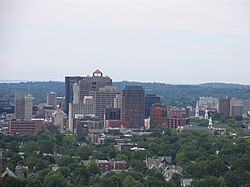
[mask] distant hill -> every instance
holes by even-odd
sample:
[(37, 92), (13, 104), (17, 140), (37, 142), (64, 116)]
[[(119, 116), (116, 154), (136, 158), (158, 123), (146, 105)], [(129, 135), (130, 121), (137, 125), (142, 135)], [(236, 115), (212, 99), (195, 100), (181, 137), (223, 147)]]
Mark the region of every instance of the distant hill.
[(221, 83), (203, 83), (205, 84), (201, 84), (199, 85), (203, 87), (214, 88), (222, 88), (235, 89), (250, 88), (250, 85), (233, 84)]
[[(167, 104), (179, 106), (195, 105), (196, 100), (200, 97), (204, 96), (209, 96), (219, 98), (228, 96), (233, 97), (245, 99), (250, 99), (250, 85), (227, 84), (223, 83), (208, 83), (196, 85), (175, 85), (160, 83), (151, 83), (133, 82), (124, 81), (120, 82), (116, 82), (112, 83), (120, 90), (125, 86), (141, 86), (145, 89), (146, 93), (154, 93), (161, 96), (163, 102)], [(46, 94), (51, 91), (55, 91), (59, 96), (64, 96), (64, 82), (58, 82), (50, 81), (48, 82), (31, 82), (9, 83), (0, 83), (0, 96), (1, 100), (5, 100), (5, 99), (13, 101), (14, 99), (15, 92), (30, 92), (34, 97), (34, 103), (46, 102)]]

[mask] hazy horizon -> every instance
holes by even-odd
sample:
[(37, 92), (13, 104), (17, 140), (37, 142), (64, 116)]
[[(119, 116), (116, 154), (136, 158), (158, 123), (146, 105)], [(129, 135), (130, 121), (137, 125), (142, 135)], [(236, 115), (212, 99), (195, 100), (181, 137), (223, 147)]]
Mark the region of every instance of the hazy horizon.
[[(177, 83), (161, 82), (156, 82), (152, 81), (152, 82), (147, 81), (149, 82), (137, 81), (123, 80), (119, 81), (113, 80), (112, 79), (113, 83), (122, 82), (130, 82), (147, 83), (153, 83), (174, 85), (194, 85), (211, 84), (227, 84), (231, 85), (230, 84), (234, 85), (235, 84), (237, 85), (250, 86), (250, 84), (231, 83), (219, 82), (209, 82), (195, 83), (197, 84), (193, 83), (194, 84), (190, 83)], [(32, 82), (62, 82), (63, 84), (64, 80), (0, 80), (0, 83), (18, 83), (25, 82), (23, 83)]]
[(250, 85), (249, 73), (250, 65), (250, 2), (246, 0), (206, 0), (202, 1), (196, 0), (154, 0), (129, 0), (125, 1), (109, 0), (104, 1), (98, 0), (21, 0), (0, 0), (0, 80), (48, 80), (64, 81), (66, 75), (74, 75), (84, 76), (91, 75), (96, 69), (100, 69), (104, 74), (109, 76), (116, 82), (121, 81), (156, 82), (170, 84), (196, 84), (217, 82)]

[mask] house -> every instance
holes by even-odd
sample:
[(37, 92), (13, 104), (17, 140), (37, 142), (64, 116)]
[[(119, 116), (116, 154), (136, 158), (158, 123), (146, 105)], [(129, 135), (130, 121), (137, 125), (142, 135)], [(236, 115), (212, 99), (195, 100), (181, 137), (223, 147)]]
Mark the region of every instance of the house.
[(159, 157), (147, 158), (145, 162), (146, 162), (146, 166), (150, 169), (153, 169), (160, 170), (165, 178), (165, 180), (170, 180), (173, 176), (175, 174), (180, 174), (182, 172), (183, 168), (179, 166), (176, 166), (172, 161), (172, 157), (170, 156), (161, 156), (163, 157)]
[(186, 187), (186, 186), (190, 186), (193, 180), (192, 178), (185, 178), (181, 179), (181, 186)]
[(111, 160), (97, 160), (96, 162), (98, 166), (101, 173), (103, 173), (111, 171), (120, 171), (127, 170), (128, 166), (127, 162), (123, 161), (117, 161), (113, 159), (109, 159)]
[(3, 177), (8, 176), (16, 178), (17, 177), (13, 171), (12, 171), (7, 167), (6, 169), (2, 174), (1, 178), (5, 178)]

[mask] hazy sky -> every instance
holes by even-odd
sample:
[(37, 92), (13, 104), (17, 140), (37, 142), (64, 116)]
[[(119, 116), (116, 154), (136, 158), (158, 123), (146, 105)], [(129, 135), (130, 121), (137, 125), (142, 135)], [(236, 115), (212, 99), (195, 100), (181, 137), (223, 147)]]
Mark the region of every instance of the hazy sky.
[(85, 76), (92, 73), (95, 69), (100, 69), (105, 75), (109, 75), (114, 81), (128, 80), (133, 81), (190, 84), (209, 82), (220, 82), (250, 84), (250, 0), (244, 0), (0, 0), (0, 80), (64, 80), (64, 75), (80, 75)]

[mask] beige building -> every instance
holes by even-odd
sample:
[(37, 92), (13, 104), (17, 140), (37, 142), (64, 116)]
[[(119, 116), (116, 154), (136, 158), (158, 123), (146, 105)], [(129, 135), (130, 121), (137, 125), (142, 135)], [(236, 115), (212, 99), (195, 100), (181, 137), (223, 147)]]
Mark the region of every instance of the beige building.
[(25, 120), (31, 120), (32, 116), (33, 98), (31, 94), (27, 94), (17, 93), (15, 95), (15, 117), (16, 119)]

